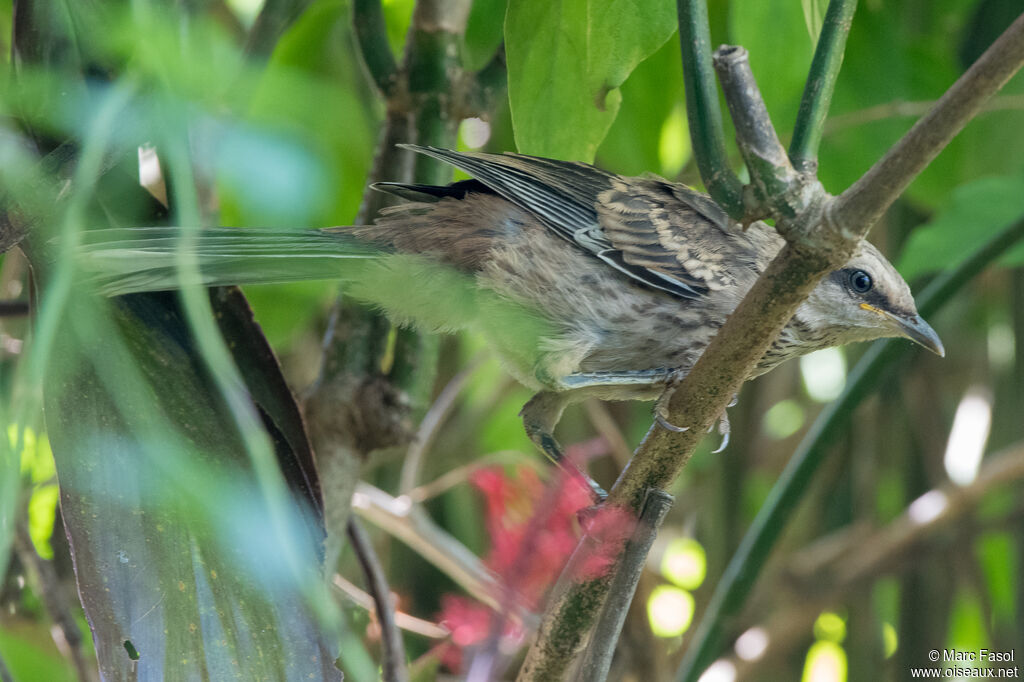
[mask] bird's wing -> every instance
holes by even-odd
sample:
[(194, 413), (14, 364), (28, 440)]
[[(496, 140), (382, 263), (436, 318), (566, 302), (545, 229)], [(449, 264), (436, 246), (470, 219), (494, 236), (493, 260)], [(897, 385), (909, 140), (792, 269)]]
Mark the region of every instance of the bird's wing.
[(655, 277), (689, 293), (689, 298), (736, 284), (737, 267), (746, 263), (746, 252), (753, 248), (748, 235), (732, 227), (730, 219), (711, 199), (682, 185), (668, 183), (654, 178), (614, 178), (609, 189), (598, 196), (598, 217), (603, 235), (612, 247), (605, 260), (615, 259), (632, 272), (643, 271), (646, 281)]
[[(729, 274), (718, 266), (726, 240), (723, 234), (730, 222), (725, 213), (709, 198), (683, 186), (645, 178), (626, 179), (585, 164), (514, 154), (463, 153), (432, 147), (402, 145), (412, 150), (430, 156), (459, 168), (502, 197), (537, 216), (549, 229), (631, 278), (652, 287), (683, 298), (697, 298), (726, 283)], [(707, 253), (707, 261), (697, 255)]]

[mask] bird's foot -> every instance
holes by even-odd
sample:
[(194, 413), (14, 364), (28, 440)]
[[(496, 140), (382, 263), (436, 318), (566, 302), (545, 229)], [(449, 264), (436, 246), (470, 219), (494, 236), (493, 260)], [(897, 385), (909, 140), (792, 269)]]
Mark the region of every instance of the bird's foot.
[[(722, 437), (722, 441), (719, 447), (711, 453), (716, 454), (725, 450), (728, 445), (729, 441), (731, 427), (728, 416), (727, 409), (736, 405), (738, 400), (738, 395), (734, 395), (716, 422), (718, 432)], [(709, 433), (715, 429), (716, 424), (712, 424), (708, 431)]]
[(674, 371), (670, 375), (665, 388), (661, 395), (657, 400), (653, 411), (655, 422), (665, 430), (676, 433), (682, 433), (688, 431), (690, 427), (678, 426), (672, 423), (668, 418), (668, 406), (671, 398), (680, 383), (685, 377), (685, 373), (678, 371)]

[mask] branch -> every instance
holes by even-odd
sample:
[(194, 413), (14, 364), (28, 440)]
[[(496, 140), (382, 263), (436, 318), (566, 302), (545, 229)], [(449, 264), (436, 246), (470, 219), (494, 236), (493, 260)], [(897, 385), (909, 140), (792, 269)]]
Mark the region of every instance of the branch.
[(852, 186), (839, 196), (829, 213), (830, 222), (844, 231), (863, 236), (910, 183), (948, 143), (982, 108), (987, 100), (1011, 78), (1024, 61), (1024, 14), (1021, 14), (964, 74), (885, 156)]
[(611, 595), (605, 604), (602, 615), (592, 637), (578, 675), (579, 679), (597, 682), (605, 682), (621, 631), (643, 570), (646, 564), (646, 559), (659, 529), (673, 502), (673, 497), (664, 491), (651, 490), (638, 524), (626, 546), (616, 574), (611, 583)]
[[(823, 221), (825, 193), (809, 196), (810, 202), (792, 219), (779, 220), (776, 227), (788, 242), (726, 322), (669, 401), (669, 422), (690, 428), (677, 434), (653, 426), (611, 491), (608, 503), (638, 510), (648, 488), (666, 489), (684, 468), (702, 436), (718, 418), (776, 337), (824, 275), (844, 262), (873, 222), (897, 196), (889, 187), (904, 188), (949, 139), (981, 105), (1024, 61), (1024, 16), (1006, 31), (966, 74), (951, 89), (967, 102), (944, 96), (928, 116), (931, 125), (945, 133), (930, 136), (915, 126), (907, 136), (916, 141), (914, 145), (897, 144), (919, 161), (908, 163), (886, 157), (877, 166), (895, 169), (884, 173), (888, 187), (874, 181), (857, 183), (851, 195), (857, 199), (834, 206), (827, 221)], [(611, 587), (609, 576), (574, 582), (564, 596), (546, 614), (520, 675), (520, 680), (558, 679), (577, 653)], [(857, 230), (842, 230), (839, 226), (856, 223)], [(862, 222), (849, 222), (854, 214), (866, 219)], [(879, 176), (874, 168), (867, 175)]]
[(370, 541), (362, 527), (354, 518), (350, 518), (347, 527), (350, 543), (362, 569), (368, 590), (373, 598), (375, 611), (380, 628), (383, 652), (382, 677), (385, 682), (404, 682), (408, 680), (402, 636), (396, 625), (394, 608), (389, 587), (384, 572)]
[(408, 500), (392, 497), (382, 490), (361, 482), (353, 501), (353, 507), (359, 515), (403, 542), (444, 573), (476, 599), (496, 610), (500, 605), (499, 597), (503, 589), (499, 581), (474, 554), (456, 539), (439, 527), (415, 505), (410, 505)]
[(731, 217), (740, 218), (744, 213), (741, 183), (729, 165), (725, 147), (725, 138), (722, 119), (710, 56), (710, 34), (706, 3), (702, 0), (677, 0), (677, 8), (688, 121), (695, 157), (701, 177), (710, 195)]
[(504, 96), (507, 88), (507, 72), (505, 48), (503, 43), (488, 63), (478, 71), (472, 75), (465, 90), (465, 108), (460, 115), (460, 119), (474, 116), (481, 117), (492, 112)]
[(29, 302), (26, 300), (2, 300), (0, 303), (0, 317), (19, 317), (26, 316), (29, 311)]
[(858, 0), (830, 0), (802, 97), (789, 150), (789, 158), (799, 172), (814, 172), (817, 168), (817, 155), (828, 110), (844, 55), (846, 42)]
[(15, 529), (14, 546), (16, 554), (35, 584), (34, 588), (41, 599), (45, 608), (54, 624), (53, 637), (60, 653), (70, 660), (75, 670), (77, 679), (81, 682), (90, 682), (96, 678), (95, 666), (89, 664), (82, 650), (83, 640), (82, 632), (74, 618), (70, 603), (51, 562), (42, 559), (35, 550), (26, 527), (19, 523)]
[[(782, 597), (786, 603), (797, 604), (797, 608), (774, 612), (770, 620), (760, 627), (765, 631), (770, 648), (753, 663), (731, 658), (737, 672), (736, 680), (756, 679), (769, 663), (768, 658), (778, 660), (787, 655), (793, 646), (804, 645), (812, 624), (822, 611), (836, 604), (853, 591), (877, 581), (880, 577), (919, 565), (925, 553), (937, 551), (948, 542), (948, 528), (977, 510), (979, 504), (1001, 488), (1024, 481), (1024, 444), (1018, 444), (986, 458), (975, 481), (964, 487), (948, 483), (926, 494), (931, 500), (943, 503), (935, 516), (924, 519), (914, 510), (915, 502), (898, 518), (886, 526), (873, 531), (844, 529), (820, 540), (794, 557), (781, 577), (800, 598)], [(827, 556), (818, 559), (818, 547), (828, 547)], [(838, 539), (840, 547), (831, 547)]]
[[(919, 117), (926, 113), (935, 105), (935, 101), (892, 101), (886, 103), (830, 117), (825, 126), (824, 135), (832, 135), (847, 129), (891, 118)], [(1013, 95), (1002, 95), (991, 98), (982, 108), (983, 113), (1008, 110), (1024, 110), (1024, 95), (1017, 94)]]
[[(718, 650), (722, 634), (722, 624), (738, 611), (753, 587), (759, 572), (816, 472), (823, 462), (828, 448), (846, 427), (856, 407), (874, 388), (887, 367), (899, 356), (900, 347), (891, 341), (882, 341), (873, 345), (850, 374), (847, 385), (842, 395), (822, 412), (786, 466), (721, 577), (681, 664), (678, 680), (694, 680)], [(938, 277), (920, 297), (920, 313), (926, 316), (938, 310), (971, 279), (1012, 245), (1024, 237), (1024, 217), (998, 234), (953, 270)]]
[(424, 458), (429, 451), (440, 428), (444, 423), (469, 380), (480, 366), (486, 357), (481, 355), (474, 359), (451, 379), (437, 397), (422, 419), (416, 434), (413, 438), (404, 458), (399, 481), (399, 494), (408, 496), (418, 485)]
[(386, 98), (393, 96), (398, 80), (398, 68), (388, 40), (387, 29), (382, 10), (380, 0), (354, 0), (352, 18), (354, 32), (361, 57), (369, 75), (381, 93)]
[(781, 220), (793, 220), (813, 211), (813, 207), (825, 197), (824, 191), (813, 175), (796, 172), (778, 138), (750, 67), (748, 53), (743, 47), (723, 46), (716, 51), (713, 59), (737, 133), (737, 142), (751, 177), (751, 184), (744, 188), (745, 213), (742, 220), (745, 225), (762, 218), (771, 217)]
[[(451, 631), (440, 625), (411, 615), (396, 609), (395, 614), (395, 625), (403, 630), (432, 639), (446, 639), (451, 636)], [(335, 573), (332, 578), (332, 583), (338, 593), (365, 610), (369, 611), (374, 609), (374, 598), (339, 574)]]

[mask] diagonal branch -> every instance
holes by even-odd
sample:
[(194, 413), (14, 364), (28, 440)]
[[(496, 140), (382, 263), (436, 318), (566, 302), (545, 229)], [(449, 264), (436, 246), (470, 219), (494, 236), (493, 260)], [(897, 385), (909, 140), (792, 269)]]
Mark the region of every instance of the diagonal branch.
[(395, 609), (390, 590), (382, 567), (370, 540), (360, 523), (350, 516), (347, 528), (348, 537), (363, 572), (367, 588), (373, 598), (374, 608), (380, 628), (383, 652), (382, 679), (386, 682), (404, 682), (409, 679), (405, 664), (405, 655), (402, 637), (396, 624)]
[(910, 183), (984, 106), (987, 100), (1015, 74), (1024, 60), (1024, 14), (1021, 14), (1011, 25), (968, 70), (882, 159), (837, 199), (828, 216), (832, 224), (846, 231), (863, 236)]
[[(927, 127), (917, 124), (895, 148), (898, 152), (885, 157), (826, 211), (830, 218), (825, 221), (819, 203), (812, 202), (792, 220), (779, 221), (778, 228), (788, 242), (721, 329), (669, 402), (669, 422), (689, 427), (688, 432), (674, 433), (653, 426), (611, 491), (609, 503), (639, 510), (648, 488), (666, 489), (684, 468), (702, 436), (716, 420), (778, 334), (822, 278), (841, 263), (884, 210), (997, 89), (1024, 63), (1024, 17), (1018, 19), (950, 89), (955, 96), (944, 96), (926, 117)], [(577, 654), (610, 590), (610, 575), (573, 582), (549, 607), (518, 679), (522, 680), (559, 679)], [(845, 225), (856, 225), (856, 229), (840, 229)]]
[[(682, 664), (679, 679), (692, 680), (717, 652), (722, 634), (721, 623), (739, 610), (753, 586), (758, 573), (814, 475), (824, 460), (826, 449), (846, 425), (855, 408), (870, 392), (883, 372), (898, 355), (898, 348), (893, 341), (882, 341), (872, 347), (851, 374), (844, 393), (821, 414), (788, 463), (727, 567), (714, 591)], [(1024, 217), (1002, 231), (953, 270), (939, 277), (920, 297), (920, 311), (924, 316), (938, 310), (972, 278), (1016, 242), (1024, 238)]]

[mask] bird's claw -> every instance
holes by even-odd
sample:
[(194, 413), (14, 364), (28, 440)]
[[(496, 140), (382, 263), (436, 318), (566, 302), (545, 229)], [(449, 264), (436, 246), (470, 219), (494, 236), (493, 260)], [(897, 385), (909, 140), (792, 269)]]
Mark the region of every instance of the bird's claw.
[(670, 422), (667, 417), (667, 407), (672, 395), (685, 375), (678, 372), (673, 372), (666, 383), (666, 388), (656, 402), (654, 410), (654, 417), (657, 424), (666, 430), (675, 433), (682, 433), (688, 431), (689, 427), (678, 426)]
[(677, 426), (668, 421), (664, 416), (656, 411), (654, 416), (657, 424), (670, 432), (681, 433), (688, 431), (690, 427), (683, 427)]
[[(731, 429), (727, 411), (724, 409), (717, 422), (719, 434), (723, 436), (723, 439), (719, 447), (712, 452), (712, 454), (718, 454), (725, 450), (728, 445)], [(729, 406), (732, 406), (736, 404), (736, 399), (735, 397)]]

